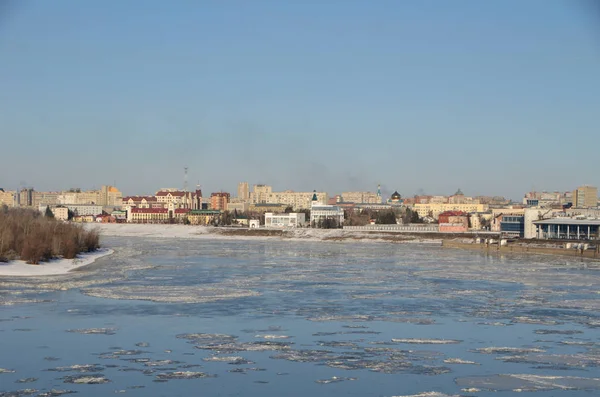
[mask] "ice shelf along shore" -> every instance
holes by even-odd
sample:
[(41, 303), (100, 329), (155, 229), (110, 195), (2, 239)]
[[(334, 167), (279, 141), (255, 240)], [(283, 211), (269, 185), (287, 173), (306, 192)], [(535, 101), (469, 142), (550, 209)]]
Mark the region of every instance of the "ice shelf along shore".
[(112, 254), (114, 250), (102, 248), (94, 252), (79, 254), (75, 259), (56, 259), (36, 265), (27, 264), (24, 260), (16, 260), (5, 263), (0, 263), (0, 276), (44, 276), (65, 274), (74, 269), (91, 264), (97, 259), (104, 256)]

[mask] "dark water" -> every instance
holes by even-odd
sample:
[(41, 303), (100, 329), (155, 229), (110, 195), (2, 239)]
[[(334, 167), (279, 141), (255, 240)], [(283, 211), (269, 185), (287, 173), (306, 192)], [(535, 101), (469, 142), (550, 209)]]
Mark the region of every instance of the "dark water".
[(335, 243), (290, 241), (181, 240), (128, 238), (103, 240), (117, 252), (71, 275), (36, 278), (0, 278), (0, 395), (58, 395), (58, 391), (72, 391), (87, 396), (103, 396), (116, 393), (134, 396), (300, 396), (343, 395), (354, 396), (443, 395), (509, 395), (517, 391), (529, 391), (538, 396), (591, 396), (600, 394), (600, 270), (595, 263), (541, 256), (491, 256), (424, 245), (369, 243)]

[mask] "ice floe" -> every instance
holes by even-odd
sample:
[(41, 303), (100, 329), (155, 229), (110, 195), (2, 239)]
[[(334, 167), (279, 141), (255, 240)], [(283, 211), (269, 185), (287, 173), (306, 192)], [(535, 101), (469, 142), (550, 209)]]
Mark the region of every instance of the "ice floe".
[(394, 338), (390, 340), (395, 343), (412, 344), (458, 344), (462, 342), (461, 340), (445, 339), (429, 339), (407, 338)]
[(455, 380), (457, 384), (462, 387), (475, 388), (483, 390), (496, 391), (511, 391), (518, 392), (527, 391), (560, 390), (600, 390), (600, 379), (596, 378), (571, 377), (561, 376), (548, 376), (525, 374), (498, 374), (496, 375), (488, 375), (465, 377), (460, 377)]

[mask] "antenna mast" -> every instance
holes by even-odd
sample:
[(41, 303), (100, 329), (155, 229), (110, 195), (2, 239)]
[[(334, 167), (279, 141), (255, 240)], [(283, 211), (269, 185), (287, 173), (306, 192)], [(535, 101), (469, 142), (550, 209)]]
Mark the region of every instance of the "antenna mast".
[(188, 168), (186, 165), (184, 168), (184, 182), (183, 191), (186, 192), (188, 191)]

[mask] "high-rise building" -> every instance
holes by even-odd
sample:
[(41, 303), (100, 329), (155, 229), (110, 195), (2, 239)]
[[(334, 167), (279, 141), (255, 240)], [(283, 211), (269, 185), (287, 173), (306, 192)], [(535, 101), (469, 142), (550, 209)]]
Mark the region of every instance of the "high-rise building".
[(214, 193), (211, 193), (210, 199), (211, 209), (214, 210), (226, 210), (227, 208), (227, 204), (229, 203), (230, 199), (230, 193), (224, 192), (218, 192)]
[(240, 182), (238, 185), (237, 198), (243, 200), (249, 200), (250, 196), (249, 186), (248, 182)]
[(598, 207), (598, 191), (597, 187), (590, 186), (584, 185), (586, 186), (581, 186), (574, 190), (572, 194), (572, 203), (574, 207), (583, 208)]
[(4, 189), (0, 188), (0, 206), (1, 208), (4, 204), (5, 205), (9, 207), (13, 207), (15, 205), (16, 199), (15, 200), (16, 192), (14, 191), (4, 191)]
[(266, 203), (267, 197), (267, 196), (272, 193), (272, 187), (268, 185), (264, 185), (260, 184), (258, 185), (254, 185), (253, 187), (253, 191), (251, 192), (249, 197), (251, 202), (256, 204), (257, 203)]

